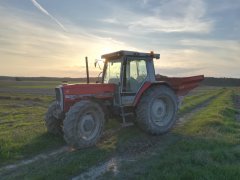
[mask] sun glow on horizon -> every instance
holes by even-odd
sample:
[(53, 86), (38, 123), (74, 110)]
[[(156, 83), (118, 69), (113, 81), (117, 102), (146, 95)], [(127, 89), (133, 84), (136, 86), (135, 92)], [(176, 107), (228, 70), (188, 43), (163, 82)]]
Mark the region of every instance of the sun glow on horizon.
[[(202, 74), (207, 76), (230, 77), (240, 77), (239, 69), (240, 63), (239, 25), (237, 23), (236, 19), (229, 19), (229, 14), (239, 12), (237, 3), (233, 5), (224, 1), (228, 6), (228, 10), (221, 9), (221, 5), (210, 2), (190, 0), (187, 4), (172, 0), (164, 2), (160, 5), (157, 1), (149, 1), (134, 3), (130, 2), (126, 3), (120, 3), (117, 1), (112, 1), (110, 6), (104, 6), (105, 10), (104, 13), (94, 6), (89, 7), (87, 2), (81, 2), (81, 8), (77, 6), (80, 2), (75, 2), (59, 1), (57, 5), (52, 2), (37, 5), (36, 0), (34, 5), (29, 1), (24, 1), (20, 7), (18, 0), (11, 0), (13, 1), (0, 2), (0, 17), (2, 17), (0, 24), (0, 52), (1, 58), (0, 75), (17, 76), (40, 76), (63, 77), (81, 77), (85, 76), (85, 57), (87, 56), (89, 60), (90, 76), (97, 76), (100, 70), (94, 67), (94, 63), (96, 59), (101, 59), (101, 55), (121, 50), (125, 50), (143, 52), (150, 52), (150, 50), (161, 54), (161, 58), (155, 64), (156, 73), (172, 76), (184, 76)], [(67, 13), (63, 10), (67, 4), (72, 13)], [(226, 16), (213, 17), (212, 14), (217, 13), (221, 13)], [(212, 8), (211, 14), (208, 13), (207, 5)], [(90, 13), (89, 8), (93, 8), (95, 13)], [(153, 11), (152, 6), (159, 8)], [(117, 14), (114, 12), (125, 12), (121, 14)], [(178, 8), (172, 9), (173, 5)], [(97, 0), (95, 5), (99, 5)], [(51, 11), (54, 6), (55, 11)], [(143, 9), (147, 11), (138, 11)], [(193, 26), (196, 24), (200, 26)], [(184, 23), (178, 23), (184, 21)]]

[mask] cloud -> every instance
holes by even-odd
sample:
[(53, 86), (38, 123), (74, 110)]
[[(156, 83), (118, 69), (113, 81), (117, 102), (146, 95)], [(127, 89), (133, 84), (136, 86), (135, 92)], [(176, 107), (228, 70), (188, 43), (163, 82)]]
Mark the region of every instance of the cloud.
[(180, 40), (180, 42), (182, 45), (189, 46), (212, 48), (217, 48), (226, 49), (234, 51), (236, 50), (237, 51), (240, 53), (240, 39), (239, 41), (235, 40), (213, 40), (193, 39), (183, 39), (185, 40)]
[(103, 22), (108, 23), (114, 24), (118, 24), (123, 26), (126, 25), (130, 32), (139, 33), (163, 32), (170, 33), (198, 33), (202, 34), (211, 32), (213, 28), (214, 22), (206, 18), (206, 10), (207, 8), (205, 2), (202, 0), (182, 0), (156, 1), (152, 1), (148, 0), (142, 2), (142, 7), (138, 6), (134, 3), (126, 7), (122, 7), (119, 3), (119, 7), (115, 7), (115, 12), (121, 12), (121, 15), (114, 13), (112, 17), (104, 19)]
[[(229, 2), (231, 1), (219, 0), (213, 0), (208, 2), (208, 9), (209, 9), (211, 14), (218, 13), (223, 13), (224, 11), (228, 13), (230, 12), (228, 11), (232, 11), (236, 10), (239, 11), (240, 5), (240, 1), (236, 0), (233, 2), (235, 3)], [(216, 4), (217, 1), (217, 6)]]
[[(89, 56), (89, 66), (91, 70), (90, 74), (95, 77), (98, 73), (93, 64), (95, 59), (100, 58), (102, 54), (123, 49), (136, 49), (123, 42), (110, 37), (100, 37), (85, 31), (77, 26), (69, 25), (70, 29), (76, 31), (70, 34), (59, 30), (47, 23), (42, 19), (27, 12), (23, 12), (16, 9), (11, 9), (11, 10), (2, 8), (0, 12), (0, 16), (4, 18), (0, 22), (0, 27), (5, 27), (0, 33), (0, 55), (1, 57), (0, 62), (1, 64), (0, 69), (1, 75), (26, 76), (59, 76), (80, 77), (85, 75), (85, 56)], [(10, 12), (15, 12), (15, 15), (14, 15)]]
[(118, 20), (115, 18), (107, 18), (99, 20), (106, 23), (114, 24), (118, 24)]
[(193, 19), (162, 19), (158, 17), (148, 17), (141, 19), (141, 20), (130, 23), (129, 28), (130, 31), (135, 31), (144, 33), (157, 32), (164, 32), (171, 33), (175, 32), (196, 33), (209, 33), (211, 29), (211, 23), (209, 22), (201, 22), (197, 20)]
[(184, 76), (184, 75), (188, 76), (192, 76), (194, 74), (198, 74), (199, 71), (202, 71), (202, 68), (192, 68), (194, 67), (190, 68), (191, 67), (186, 68), (182, 67), (163, 67), (158, 70), (161, 74), (162, 75), (164, 75), (177, 76), (175, 77), (180, 76)]
[(66, 31), (66, 30), (62, 23), (59, 21), (45, 9), (35, 0), (31, 0), (34, 6), (40, 10), (40, 11), (48, 16), (54, 21), (65, 31)]
[(213, 63), (213, 62), (217, 64), (217, 66), (223, 65), (228, 66), (234, 66), (239, 66), (240, 68), (240, 58), (239, 60), (240, 54), (240, 41), (238, 40), (215, 40), (207, 39), (209, 40), (195, 39), (187, 39), (183, 40), (180, 40), (180, 43), (185, 46), (189, 48), (190, 47), (195, 49), (199, 49), (199, 51), (204, 52), (210, 56), (211, 56), (211, 60), (209, 57), (210, 62), (207, 63)]
[(239, 52), (235, 51), (229, 53), (228, 50), (224, 51), (220, 51), (219, 49), (208, 49), (210, 50), (202, 49), (198, 49), (196, 48), (192, 49), (192, 47), (186, 46), (185, 49), (165, 49), (161, 51), (161, 59), (155, 61), (156, 73), (163, 74), (171, 76), (189, 76), (203, 74), (206, 76), (221, 77), (231, 77), (240, 78), (240, 74), (239, 67), (240, 67)]

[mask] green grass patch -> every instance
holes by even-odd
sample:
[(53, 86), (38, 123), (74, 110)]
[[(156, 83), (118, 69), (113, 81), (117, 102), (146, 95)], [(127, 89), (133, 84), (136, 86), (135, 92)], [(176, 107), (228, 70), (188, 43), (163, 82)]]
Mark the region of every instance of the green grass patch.
[(55, 81), (38, 81), (40, 82), (34, 81), (0, 81), (1, 82), (0, 84), (0, 88), (24, 88), (28, 89), (41, 88), (53, 88), (58, 85), (62, 83), (61, 82)]
[(45, 96), (41, 96), (37, 97), (32, 95), (23, 96), (25, 95), (13, 95), (15, 96), (5, 94), (4, 97), (10, 97), (10, 99), (2, 99), (0, 102), (0, 165), (12, 162), (28, 157), (30, 157), (41, 152), (57, 147), (64, 144), (64, 142), (61, 138), (48, 134), (45, 127), (44, 122), (44, 115), (48, 107), (49, 102), (53, 99), (53, 97)]
[(105, 161), (113, 155), (120, 152), (128, 153), (128, 147), (127, 145), (133, 137), (138, 141), (143, 138), (148, 137), (141, 131), (135, 127), (128, 127), (130, 128), (123, 129), (104, 140), (102, 140), (94, 147), (89, 148), (71, 152), (66, 152), (53, 157), (51, 157), (45, 160), (39, 160), (36, 162), (29, 165), (24, 166), (14, 170), (14, 173), (2, 172), (2, 177), (5, 179), (68, 179), (77, 175), (100, 162)]
[(180, 131), (185, 134), (187, 135), (198, 134), (206, 136), (210, 133), (218, 134), (221, 135), (223, 134), (220, 130), (226, 127), (229, 127), (229, 123), (233, 123), (237, 126), (237, 122), (235, 121), (235, 117), (236, 111), (234, 107), (234, 104), (231, 97), (232, 97), (233, 91), (227, 90), (229, 91), (226, 91), (220, 96), (215, 100), (206, 108), (201, 113), (197, 113), (192, 119), (192, 120), (183, 127)]
[[(0, 80), (0, 88), (11, 88), (28, 89), (51, 89), (56, 87), (57, 86), (62, 84), (62, 82), (60, 81), (15, 81), (7, 80), (9, 81), (4, 80)], [(71, 82), (67, 82), (70, 83), (78, 83), (80, 82), (73, 81)]]
[(68, 153), (58, 155), (53, 158), (49, 158), (45, 160), (39, 161), (36, 162), (26, 166), (18, 168), (14, 173), (3, 175), (1, 176), (5, 179), (68, 179), (81, 172), (89, 168), (95, 164), (107, 158), (109, 154), (107, 150), (103, 148), (104, 149), (100, 149), (97, 147), (89, 149), (88, 149), (72, 152), (66, 152)]
[(207, 101), (216, 97), (224, 91), (222, 89), (218, 89), (218, 90), (207, 92), (199, 93), (195, 95), (196, 94), (193, 94), (190, 96), (185, 97), (183, 101), (181, 108), (180, 106), (179, 114), (182, 115), (188, 112), (202, 104)]
[[(236, 111), (232, 100), (233, 90), (225, 90), (222, 94), (212, 101), (209, 105), (199, 112), (188, 122), (183, 126), (178, 127), (172, 133), (172, 137), (175, 137), (176, 140), (164, 149), (159, 146), (151, 152), (152, 155), (141, 157), (135, 162), (131, 163), (127, 162), (122, 165), (116, 179), (123, 179), (121, 178), (130, 179), (239, 179), (240, 175), (240, 144), (239, 146), (240, 138), (240, 129), (239, 122), (236, 121), (235, 116)], [(103, 179), (108, 178), (107, 174)], [(168, 138), (167, 142), (173, 138)]]

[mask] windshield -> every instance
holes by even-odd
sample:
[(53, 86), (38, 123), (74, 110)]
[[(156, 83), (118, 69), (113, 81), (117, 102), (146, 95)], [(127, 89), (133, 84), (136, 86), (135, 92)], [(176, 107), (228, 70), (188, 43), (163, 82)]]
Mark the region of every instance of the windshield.
[(120, 80), (121, 65), (121, 61), (110, 61), (112, 62), (108, 62), (107, 65), (104, 78), (104, 83), (110, 83), (119, 84)]

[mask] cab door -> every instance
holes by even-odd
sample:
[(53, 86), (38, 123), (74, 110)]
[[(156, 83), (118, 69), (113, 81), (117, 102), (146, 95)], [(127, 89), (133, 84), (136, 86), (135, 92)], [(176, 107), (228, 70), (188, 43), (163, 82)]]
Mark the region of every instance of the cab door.
[(123, 69), (122, 63), (122, 59), (115, 59), (117, 60), (113, 60), (106, 62), (104, 67), (103, 82), (105, 84), (114, 84), (116, 85), (116, 89), (114, 93), (114, 105), (119, 106), (121, 106), (120, 91), (121, 93), (122, 76), (123, 72), (122, 67)]
[(146, 64), (147, 59), (135, 58), (127, 58), (124, 63), (123, 70), (124, 75), (123, 78), (123, 84), (121, 92), (121, 97), (122, 105), (125, 106), (132, 106), (134, 99), (137, 93), (143, 84), (147, 81), (148, 77), (147, 68), (147, 62)]

